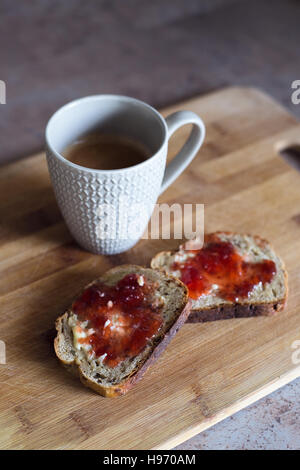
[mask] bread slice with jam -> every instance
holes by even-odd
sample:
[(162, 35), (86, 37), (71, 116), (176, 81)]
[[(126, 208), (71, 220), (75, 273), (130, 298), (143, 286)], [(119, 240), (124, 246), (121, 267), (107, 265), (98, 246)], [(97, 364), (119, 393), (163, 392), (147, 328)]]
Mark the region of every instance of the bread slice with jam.
[(64, 365), (79, 376), (83, 384), (104, 396), (111, 397), (125, 394), (143, 375), (147, 369), (162, 353), (171, 339), (187, 319), (191, 307), (186, 286), (181, 281), (162, 271), (131, 265), (124, 265), (112, 269), (86, 287), (69, 308), (56, 322), (57, 335), (54, 343), (56, 355)]
[(203, 248), (199, 250), (191, 250), (191, 241), (187, 250), (185, 245), (181, 246), (178, 251), (158, 253), (151, 261), (151, 268), (160, 269), (179, 278), (189, 288), (189, 294), (192, 304), (192, 311), (187, 322), (203, 322), (234, 318), (259, 316), (261, 315), (270, 316), (283, 309), (286, 303), (288, 290), (287, 281), (287, 274), (284, 264), (267, 241), (258, 236), (244, 235), (228, 232), (216, 232), (205, 236)]

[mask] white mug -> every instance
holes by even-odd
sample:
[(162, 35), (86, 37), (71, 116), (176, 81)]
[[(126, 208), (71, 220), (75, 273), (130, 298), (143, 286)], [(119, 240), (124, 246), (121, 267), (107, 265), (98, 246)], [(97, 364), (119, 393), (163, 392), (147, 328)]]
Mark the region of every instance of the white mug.
[[(123, 252), (135, 245), (144, 233), (158, 196), (179, 176), (195, 156), (203, 141), (205, 134), (205, 126), (199, 116), (189, 111), (178, 111), (164, 119), (160, 113), (146, 103), (130, 97), (114, 95), (95, 95), (76, 100), (60, 108), (50, 119), (46, 128), (46, 141), (47, 161), (51, 179), (57, 201), (68, 228), (75, 239), (85, 250), (100, 254), (115, 254)], [(64, 158), (61, 152), (81, 136), (96, 130), (106, 133), (122, 135), (143, 143), (151, 152), (151, 157), (133, 166), (115, 170), (102, 170), (90, 169), (73, 163)], [(186, 124), (193, 124), (192, 132), (183, 147), (166, 168), (166, 161), (169, 138), (177, 129)], [(149, 210), (139, 210), (140, 207), (149, 207)], [(134, 225), (135, 230), (129, 230)]]

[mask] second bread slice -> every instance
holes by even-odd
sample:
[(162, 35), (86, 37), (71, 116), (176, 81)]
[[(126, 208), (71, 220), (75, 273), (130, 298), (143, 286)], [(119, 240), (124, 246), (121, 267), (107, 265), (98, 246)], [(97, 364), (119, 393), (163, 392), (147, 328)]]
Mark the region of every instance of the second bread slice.
[[(270, 316), (283, 309), (286, 303), (288, 289), (287, 284), (287, 274), (282, 260), (278, 257), (269, 243), (265, 240), (258, 236), (228, 232), (217, 232), (206, 235), (203, 249), (207, 251), (204, 257), (198, 256), (200, 261), (199, 265), (191, 263), (184, 275), (182, 269), (186, 261), (193, 259), (199, 251), (189, 251), (180, 246), (179, 251), (158, 253), (152, 260), (151, 267), (164, 270), (168, 273), (179, 277), (190, 289), (192, 305), (192, 310), (187, 322), (201, 322), (243, 317), (260, 316)], [(214, 279), (209, 288), (202, 291), (199, 296), (192, 294), (192, 281), (189, 287), (189, 282), (193, 268), (198, 275), (203, 275), (203, 282)], [(255, 274), (255, 267), (261, 267), (262, 263), (266, 263), (266, 270), (273, 266), (274, 273), (266, 283), (259, 276)], [(246, 283), (248, 278), (243, 279), (243, 269), (246, 264), (253, 266), (252, 280), (253, 284), (251, 289)], [(234, 295), (234, 287), (238, 293), (230, 299), (226, 285), (230, 286)], [(244, 290), (247, 295), (240, 296), (240, 291)], [(227, 264), (226, 256), (233, 257)], [(219, 269), (218, 264), (224, 262), (224, 266)], [(222, 245), (226, 248), (222, 254)], [(238, 266), (233, 265), (237, 259)]]

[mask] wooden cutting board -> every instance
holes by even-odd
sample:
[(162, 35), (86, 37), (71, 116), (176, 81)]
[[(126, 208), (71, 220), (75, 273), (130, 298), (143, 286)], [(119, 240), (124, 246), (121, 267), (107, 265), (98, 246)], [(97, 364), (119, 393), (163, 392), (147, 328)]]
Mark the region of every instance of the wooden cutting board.
[[(115, 399), (105, 399), (85, 388), (59, 365), (52, 348), (54, 320), (64, 310), (81, 287), (114, 265), (128, 262), (146, 264), (158, 250), (177, 246), (177, 241), (143, 240), (129, 252), (115, 256), (100, 256), (89, 254), (78, 247), (69, 234), (58, 210), (50, 184), (44, 154), (37, 155), (2, 168), (0, 172), (0, 270), (1, 274), (0, 293), (0, 340), (6, 341), (7, 363), (0, 366), (0, 447), (6, 449), (130, 449), (171, 448), (299, 376), (300, 367), (292, 364), (292, 343), (300, 337), (300, 174), (278, 156), (277, 149), (290, 143), (300, 142), (300, 124), (280, 106), (258, 90), (247, 88), (229, 88), (170, 107), (164, 111), (165, 116), (176, 109), (190, 109), (202, 116), (208, 129), (205, 144), (194, 161), (184, 173), (161, 197), (161, 202), (205, 203), (205, 231), (226, 230), (255, 233), (269, 239), (286, 263), (289, 274), (290, 296), (287, 310), (274, 318), (228, 320), (207, 324), (185, 324), (157, 363), (147, 373), (143, 380), (126, 396)], [(171, 139), (169, 158), (181, 145), (190, 129), (184, 128)]]

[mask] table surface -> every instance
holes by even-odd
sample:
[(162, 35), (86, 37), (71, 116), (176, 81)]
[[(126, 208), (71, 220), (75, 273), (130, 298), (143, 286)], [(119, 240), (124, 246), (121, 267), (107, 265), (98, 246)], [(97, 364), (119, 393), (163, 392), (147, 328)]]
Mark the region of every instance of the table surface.
[[(293, 0), (255, 0), (251, 2), (228, 0), (153, 0), (149, 3), (145, 0), (92, 0), (85, 2), (74, 0), (63, 2), (56, 0), (16, 4), (7, 0), (2, 0), (0, 7), (1, 22), (0, 39), (0, 79), (5, 81), (7, 89), (7, 104), (0, 107), (1, 163), (21, 158), (43, 147), (43, 133), (46, 122), (55, 109), (64, 103), (80, 96), (98, 93), (117, 93), (131, 95), (159, 107), (227, 85), (249, 85), (261, 87), (300, 117), (300, 107), (291, 103), (291, 83), (299, 77), (299, 30), (300, 2)], [(181, 445), (179, 449), (247, 448), (252, 449), (300, 449), (300, 380), (297, 380), (266, 398)]]

